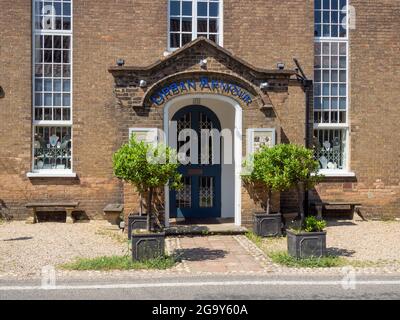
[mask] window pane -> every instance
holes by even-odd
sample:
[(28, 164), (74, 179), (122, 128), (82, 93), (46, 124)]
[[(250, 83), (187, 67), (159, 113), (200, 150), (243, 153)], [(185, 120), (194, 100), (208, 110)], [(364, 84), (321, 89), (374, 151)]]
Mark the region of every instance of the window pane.
[(171, 33), (170, 36), (170, 44), (171, 48), (176, 48), (180, 47), (180, 34), (178, 33)]
[(192, 40), (192, 35), (190, 34), (182, 34), (182, 46), (188, 43)]
[(207, 6), (207, 2), (199, 2), (198, 5), (197, 12), (198, 16), (208, 16)]
[(61, 106), (61, 94), (57, 94), (59, 93), (55, 94), (54, 93), (53, 100), (53, 105), (56, 106)]
[(70, 37), (68, 36), (63, 36), (63, 48), (65, 49), (69, 49), (70, 47)]
[(209, 13), (210, 17), (218, 17), (218, 15), (219, 7), (218, 9), (219, 3), (210, 3), (209, 6), (210, 6), (209, 9)]
[(63, 106), (70, 106), (70, 94), (63, 94)]
[(218, 32), (217, 21), (216, 19), (210, 19), (209, 22), (209, 32), (213, 33), (217, 33)]
[(213, 41), (213, 42), (217, 43), (218, 41), (217, 35), (213, 34), (210, 34), (209, 36), (209, 40)]
[(52, 80), (50, 79), (45, 79), (44, 82), (44, 91), (46, 91), (51, 92), (52, 90)]
[[(320, 165), (320, 169), (331, 170), (340, 169), (344, 169), (345, 165), (345, 157), (346, 143), (345, 139), (346, 135), (346, 130), (336, 129), (332, 130), (329, 129), (325, 130), (314, 130), (315, 151), (315, 155)], [(335, 117), (337, 120), (337, 113), (335, 113)]]
[(170, 14), (173, 15), (180, 15), (180, 2), (178, 1), (170, 1)]
[[(71, 127), (43, 127), (37, 126), (34, 130), (34, 170), (49, 169), (71, 169)], [(57, 118), (61, 118), (61, 110), (57, 109), (55, 116)]]
[(170, 31), (178, 31), (179, 33), (180, 29), (180, 18), (171, 18), (170, 21)]
[(199, 33), (206, 33), (207, 31), (207, 19), (198, 19), (198, 23), (197, 30)]
[(71, 28), (71, 19), (69, 18), (65, 18), (64, 16), (63, 21), (63, 30), (70, 30)]
[(53, 88), (55, 92), (60, 92), (62, 91), (61, 86), (61, 80), (54, 80), (53, 83)]
[(192, 19), (190, 18), (182, 18), (182, 32), (191, 32), (192, 30)]
[(43, 74), (43, 65), (41, 64), (36, 64), (35, 67), (35, 76), (38, 77), (42, 76)]
[(70, 80), (64, 80), (63, 83), (63, 91), (65, 92), (69, 92), (71, 90), (70, 85)]
[(182, 5), (182, 15), (187, 16), (191, 16), (192, 14), (192, 2), (184, 1)]
[(71, 14), (71, 8), (69, 3), (64, 3), (63, 6), (63, 15), (66, 16), (70, 16)]

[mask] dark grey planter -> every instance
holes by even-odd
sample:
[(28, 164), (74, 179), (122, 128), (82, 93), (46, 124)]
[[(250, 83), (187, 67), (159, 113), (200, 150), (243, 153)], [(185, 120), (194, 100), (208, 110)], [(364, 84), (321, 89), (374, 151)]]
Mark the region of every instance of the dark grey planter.
[(316, 257), (321, 257), (326, 255), (326, 232), (306, 232), (296, 233), (290, 230), (286, 230), (287, 236), (288, 252), (290, 255), (299, 259), (303, 258)]
[[(147, 216), (145, 215), (141, 216), (137, 214), (130, 214), (128, 217), (128, 238), (130, 241), (131, 237), (132, 231), (142, 229), (144, 229), (144, 231), (147, 227)], [(154, 219), (153, 218), (151, 222), (153, 222)]]
[(277, 237), (282, 236), (282, 217), (281, 213), (267, 214), (265, 212), (261, 213), (259, 212), (255, 212), (253, 220), (254, 218), (253, 230), (258, 236), (265, 237)]
[(132, 259), (135, 261), (141, 261), (161, 257), (164, 255), (165, 245), (165, 235), (164, 231), (159, 233), (132, 233), (131, 239), (132, 241)]

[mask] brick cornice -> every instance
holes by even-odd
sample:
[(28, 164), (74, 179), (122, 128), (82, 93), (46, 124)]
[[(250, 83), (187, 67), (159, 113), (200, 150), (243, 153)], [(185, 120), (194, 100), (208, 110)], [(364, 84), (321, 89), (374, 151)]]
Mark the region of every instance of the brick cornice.
[(210, 50), (210, 49), (223, 56), (227, 59), (227, 61), (233, 62), (239, 66), (239, 67), (247, 69), (248, 72), (252, 74), (254, 78), (262, 79), (279, 76), (284, 77), (289, 77), (298, 73), (294, 70), (265, 69), (254, 66), (246, 61), (236, 56), (226, 49), (211, 41), (203, 37), (199, 37), (172, 53), (164, 59), (155, 62), (147, 66), (111, 66), (107, 70), (115, 76), (128, 73), (139, 76), (140, 75), (145, 76), (151, 74), (169, 66), (175, 62), (181, 57), (189, 53), (191, 49), (199, 48), (205, 51)]

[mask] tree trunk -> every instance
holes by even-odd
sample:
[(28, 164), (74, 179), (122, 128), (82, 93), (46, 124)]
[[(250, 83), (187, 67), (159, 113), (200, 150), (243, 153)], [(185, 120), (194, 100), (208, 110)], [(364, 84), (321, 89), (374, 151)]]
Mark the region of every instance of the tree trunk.
[(303, 195), (302, 188), (300, 184), (297, 184), (296, 189), (297, 191), (298, 207), (300, 215), (301, 223), (301, 227), (305, 226), (304, 225), (305, 217), (303, 203)]
[(269, 215), (271, 211), (271, 201), (272, 193), (271, 189), (268, 189), (268, 197), (267, 201), (266, 214)]
[(147, 231), (150, 231), (151, 218), (152, 214), (152, 204), (153, 188), (149, 188), (148, 193), (147, 210)]
[(144, 215), (143, 214), (143, 196), (141, 192), (140, 194), (140, 216)]

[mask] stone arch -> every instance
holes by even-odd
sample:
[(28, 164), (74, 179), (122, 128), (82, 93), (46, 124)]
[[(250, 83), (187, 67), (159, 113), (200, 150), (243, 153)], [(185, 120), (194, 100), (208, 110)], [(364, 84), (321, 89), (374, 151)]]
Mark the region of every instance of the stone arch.
[[(177, 96), (180, 96), (190, 94), (215, 94), (230, 97), (241, 105), (248, 104), (249, 100), (251, 99), (250, 103), (256, 103), (261, 107), (267, 105), (272, 105), (270, 98), (251, 82), (240, 76), (229, 73), (210, 71), (205, 70), (203, 71), (186, 71), (177, 73), (163, 78), (156, 82), (147, 89), (139, 105), (146, 107), (150, 107), (155, 104), (159, 106), (164, 105), (170, 100)], [(209, 79), (211, 81), (219, 82), (219, 86), (210, 87), (209, 90), (196, 87), (196, 90), (187, 86), (187, 90), (180, 90), (179, 86), (175, 94), (172, 89), (168, 90), (168, 89), (170, 85), (185, 83), (188, 81), (192, 81), (196, 83), (201, 83), (201, 79), (205, 78)], [(227, 91), (222, 88), (223, 84), (228, 84), (236, 87), (240, 89), (229, 90)], [(164, 99), (159, 99), (159, 103), (154, 103), (154, 97), (160, 97)], [(164, 94), (162, 90), (167, 90), (170, 92)], [(245, 95), (249, 95), (249, 99), (244, 99)]]

